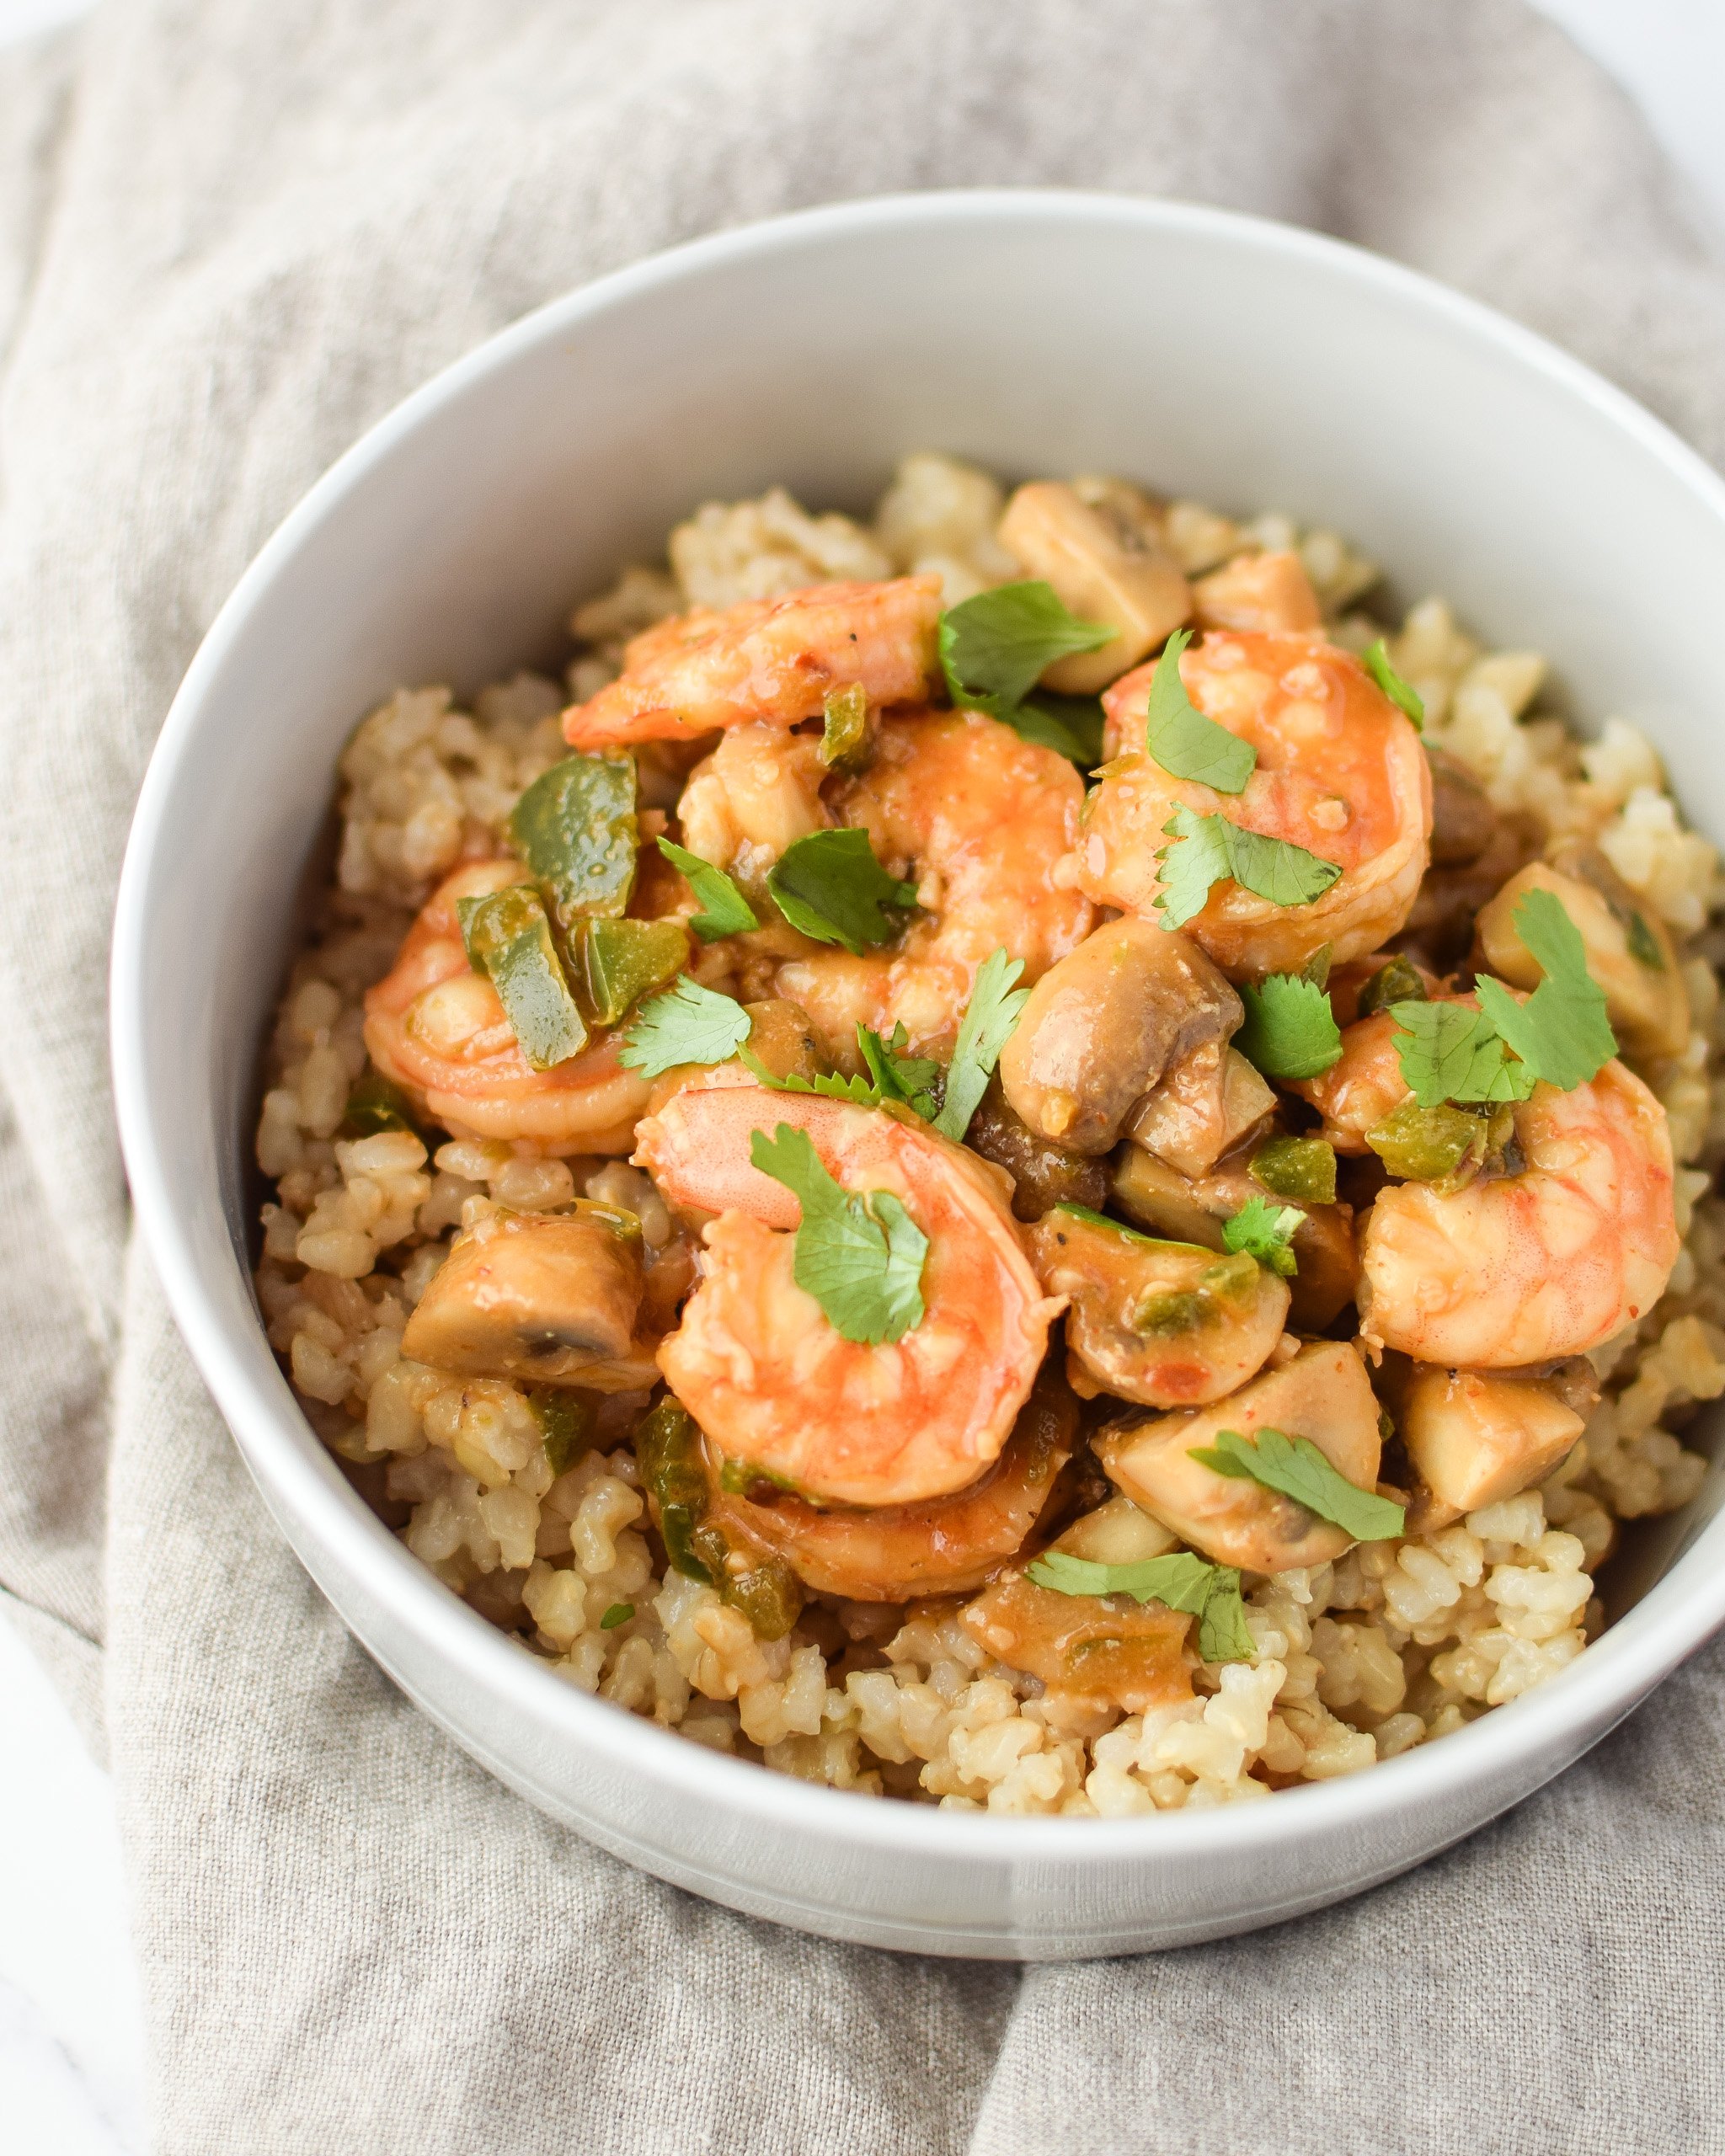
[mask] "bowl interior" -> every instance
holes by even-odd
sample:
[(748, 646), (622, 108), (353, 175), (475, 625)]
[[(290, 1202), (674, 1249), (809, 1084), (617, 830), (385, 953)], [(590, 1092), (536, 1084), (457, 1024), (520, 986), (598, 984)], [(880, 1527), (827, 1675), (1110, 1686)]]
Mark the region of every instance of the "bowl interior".
[[(1389, 568), (1403, 596), (1440, 591), (1487, 641), (1544, 649), (1584, 728), (1620, 712), (1653, 734), (1693, 822), (1725, 838), (1725, 782), (1710, 743), (1725, 530), (1717, 483), (1644, 415), (1536, 342), (1414, 278), (1328, 243), (1212, 212), (1077, 197), (939, 197), (814, 214), (647, 264), (537, 315), (419, 394), (335, 468), (274, 540), (211, 636), (171, 718), (141, 814), (117, 942), (116, 1033), (123, 1121), (142, 1209), (194, 1347), (220, 1338), (230, 1379), (271, 1406), (270, 1440), (336, 1474), (297, 1413), (257, 1325), (246, 1268), (255, 1056), (288, 957), (296, 887), (328, 809), (334, 757), (357, 718), (398, 685), (446, 681), (460, 693), (558, 651), (568, 609), (633, 559), (658, 556), (669, 527), (699, 504), (785, 483), (811, 508), (864, 506), (907, 449), (940, 446), (1011, 476), (1106, 469), (1243, 514), (1269, 507), (1336, 528)], [(1721, 1502), (1717, 1473), (1695, 1508), (1644, 1539), (1634, 1563), (1650, 1579), (1702, 1532)]]

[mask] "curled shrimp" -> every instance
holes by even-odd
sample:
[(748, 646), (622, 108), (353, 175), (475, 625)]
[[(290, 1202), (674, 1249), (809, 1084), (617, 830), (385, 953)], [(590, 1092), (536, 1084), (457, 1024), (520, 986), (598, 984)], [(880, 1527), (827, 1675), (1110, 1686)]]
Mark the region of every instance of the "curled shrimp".
[(941, 579), (932, 573), (880, 582), (818, 585), (774, 599), (748, 600), (721, 611), (699, 607), (656, 625), (628, 643), (622, 675), (563, 716), (565, 738), (583, 751), (644, 740), (686, 738), (761, 719), (788, 727), (820, 716), (828, 693), (859, 684), (874, 707), (921, 699), (938, 676), (937, 640), (942, 600)]
[(1277, 905), (1224, 878), (1184, 930), (1232, 978), (1296, 970), (1326, 943), (1338, 964), (1370, 952), (1399, 931), (1411, 910), (1427, 865), (1433, 792), (1426, 758), (1414, 728), (1354, 657), (1311, 633), (1210, 633), (1178, 659), (1183, 686), (1199, 710), (1256, 748), (1258, 765), (1238, 796), (1172, 776), (1140, 746), (1154, 667), (1147, 664), (1123, 677), (1105, 696), (1111, 739), (1124, 743), (1090, 799), (1071, 873), (1093, 900), (1154, 920), (1162, 883), (1157, 852), (1172, 842), (1163, 829), (1178, 808), (1223, 817), (1240, 828), (1296, 845), (1343, 871), (1324, 895), (1307, 905)]
[(1447, 1194), (1423, 1182), (1392, 1184), (1380, 1193), (1366, 1220), (1362, 1245), (1361, 1330), (1365, 1340), (1447, 1368), (1509, 1369), (1588, 1352), (1641, 1318), (1663, 1293), (1680, 1247), (1674, 1212), (1672, 1150), (1664, 1110), (1642, 1082), (1614, 1059), (1590, 1081), (1565, 1092), (1542, 1083), (1514, 1111), (1514, 1139), (1526, 1166), (1511, 1176), (1482, 1177)]
[[(914, 1504), (965, 1488), (998, 1458), (1036, 1378), (1061, 1300), (1043, 1297), (997, 1172), (913, 1118), (755, 1086), (724, 1085), (681, 1091), (639, 1126), (638, 1155), (672, 1203), (719, 1214), (705, 1228), (702, 1281), (659, 1353), (665, 1379), (720, 1451), (820, 1500), (869, 1507)], [(751, 1134), (783, 1123), (805, 1130), (825, 1166), (845, 1187), (893, 1192), (928, 1240), (921, 1282), (924, 1318), (897, 1341), (869, 1346), (846, 1341), (793, 1274), (799, 1204), (791, 1192), (750, 1165)]]
[(894, 948), (857, 957), (835, 948), (812, 949), (779, 967), (777, 991), (804, 1008), (836, 1056), (847, 1053), (859, 1022), (882, 1032), (901, 1022), (914, 1049), (950, 1041), (961, 1019), (978, 967), (998, 947), (1023, 963), (1025, 981), (1034, 981), (1087, 936), (1094, 916), (1087, 899), (1054, 882), (1055, 867), (1076, 840), (1084, 788), (1067, 760), (980, 712), (921, 712), (884, 720), (869, 768), (836, 795), (832, 804), (840, 823), (868, 830), (876, 855), (889, 874), (916, 882), (920, 909)]
[(521, 862), (511, 859), (468, 863), (448, 877), (423, 908), (404, 940), (391, 971), (366, 996), (365, 1040), (377, 1067), (422, 1102), (429, 1117), (458, 1136), (525, 1142), (547, 1154), (626, 1154), (633, 1145), (635, 1121), (649, 1104), (648, 1081), (619, 1065), (615, 1038), (607, 1037), (553, 1070), (536, 1070), (526, 1060), (491, 980), (471, 969), (456, 909), (457, 899), (505, 888), (522, 880)]
[(1289, 1082), (1289, 1089), (1306, 1099), (1323, 1118), (1322, 1135), (1338, 1154), (1365, 1155), (1369, 1150), (1365, 1134), (1382, 1122), (1411, 1092), (1402, 1072), (1396, 1043), (1400, 1034), (1395, 1019), (1385, 1010), (1343, 1028), (1339, 1059), (1315, 1079)]

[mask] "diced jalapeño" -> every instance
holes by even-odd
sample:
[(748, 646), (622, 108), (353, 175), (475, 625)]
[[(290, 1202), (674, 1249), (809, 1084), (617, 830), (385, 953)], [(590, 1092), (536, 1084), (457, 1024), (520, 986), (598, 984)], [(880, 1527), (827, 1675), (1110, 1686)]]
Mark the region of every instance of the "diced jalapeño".
[(511, 843), (534, 877), (548, 892), (558, 930), (572, 943), (579, 921), (589, 917), (621, 917), (627, 907), (635, 875), (638, 833), (636, 810), (636, 771), (632, 757), (574, 755), (555, 765), (524, 791), (510, 819)]
[(823, 737), (817, 753), (820, 762), (830, 769), (853, 770), (860, 766), (867, 741), (868, 702), (866, 691), (859, 682), (829, 691), (825, 698)]
[(1297, 1203), (1327, 1204), (1335, 1203), (1337, 1192), (1336, 1157), (1332, 1147), (1321, 1139), (1281, 1136), (1268, 1139), (1254, 1153), (1248, 1167), (1251, 1177), (1274, 1196)]
[(777, 1558), (740, 1568), (733, 1561), (729, 1542), (718, 1526), (707, 1518), (709, 1493), (699, 1427), (675, 1398), (665, 1396), (636, 1429), (636, 1451), (645, 1483), (655, 1502), (660, 1531), (670, 1566), (684, 1576), (715, 1588), (725, 1604), (744, 1614), (760, 1638), (779, 1639), (790, 1630), (803, 1607), (803, 1588), (793, 1573)]
[(1455, 1187), (1470, 1180), (1494, 1153), (1501, 1154), (1514, 1131), (1513, 1111), (1502, 1107), (1476, 1112), (1445, 1102), (1424, 1108), (1411, 1096), (1365, 1134), (1366, 1142), (1393, 1176)]
[(412, 1107), (404, 1092), (373, 1067), (368, 1067), (350, 1091), (343, 1119), (336, 1135), (344, 1139), (362, 1139), (388, 1131), (418, 1132)]
[(523, 883), (457, 901), (457, 909), (471, 964), (490, 977), (527, 1061), (535, 1070), (547, 1070), (573, 1058), (586, 1045), (587, 1033), (556, 952), (545, 907), (536, 889)]
[(1424, 1001), (1429, 1000), (1425, 983), (1415, 964), (1398, 953), (1369, 978), (1359, 991), (1356, 1016), (1363, 1019), (1401, 1001)]
[(596, 1406), (592, 1395), (549, 1386), (528, 1387), (527, 1398), (541, 1428), (545, 1456), (553, 1475), (560, 1476), (591, 1446)]
[(690, 945), (682, 923), (668, 920), (595, 919), (585, 922), (580, 939), (583, 984), (590, 1006), (600, 1025), (613, 1026), (642, 998), (676, 976), (687, 963)]

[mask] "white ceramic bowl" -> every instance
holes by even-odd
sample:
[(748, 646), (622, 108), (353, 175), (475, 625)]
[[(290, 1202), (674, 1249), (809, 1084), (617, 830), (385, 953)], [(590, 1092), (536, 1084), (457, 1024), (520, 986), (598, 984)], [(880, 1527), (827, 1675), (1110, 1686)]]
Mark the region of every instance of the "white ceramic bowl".
[(400, 682), (473, 686), (551, 650), (573, 596), (601, 586), (697, 504), (783, 482), (814, 506), (866, 504), (904, 451), (939, 446), (1011, 476), (1106, 468), (1243, 512), (1268, 504), (1342, 530), (1391, 568), (1402, 596), (1440, 590), (1490, 638), (1550, 653), (1584, 723), (1621, 712), (1653, 734), (1692, 819), (1725, 837), (1725, 778), (1707, 729), (1717, 696), (1717, 595), (1725, 586), (1725, 488), (1700, 461), (1629, 400), (1523, 329), (1396, 266), (1305, 232), (1194, 207), (1075, 195), (996, 193), (894, 198), (806, 213), (686, 247), (599, 281), (497, 337), (405, 402), (318, 484), (260, 554), (211, 630), (168, 719), (142, 792), (121, 886), (114, 958), (114, 1061), (120, 1122), (137, 1211), (184, 1337), (286, 1535), (369, 1652), (465, 1748), (535, 1804), (629, 1861), (723, 1903), (808, 1929), (889, 1947), (1039, 1960), (1184, 1944), (1290, 1916), (1385, 1880), (1468, 1833), (1576, 1759), (1725, 1618), (1725, 1534), (1717, 1472), (1700, 1500), (1642, 1547), (1648, 1591), (1577, 1663), (1538, 1692), (1372, 1771), (1243, 1809), (1130, 1821), (1008, 1820), (845, 1796), (722, 1758), (569, 1687), (465, 1608), (365, 1510), (303, 1420), (265, 1341), (248, 1278), (247, 1181), (258, 1049), (286, 961), (296, 887), (328, 805), (334, 759), (356, 717)]

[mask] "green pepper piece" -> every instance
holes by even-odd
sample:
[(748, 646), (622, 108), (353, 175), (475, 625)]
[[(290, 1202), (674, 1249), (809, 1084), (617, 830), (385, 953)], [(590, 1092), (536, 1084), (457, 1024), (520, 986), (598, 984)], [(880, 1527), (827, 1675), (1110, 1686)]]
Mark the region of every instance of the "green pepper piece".
[(566, 942), (573, 942), (579, 921), (591, 916), (622, 916), (633, 889), (638, 841), (635, 766), (631, 757), (573, 755), (551, 767), (523, 792), (510, 819), (510, 841), (535, 878), (547, 891), (556, 922)]
[(344, 1140), (361, 1139), (387, 1131), (402, 1131), (420, 1135), (407, 1094), (373, 1067), (368, 1067), (350, 1090), (344, 1117), (335, 1135)]
[(825, 697), (823, 738), (817, 751), (820, 762), (825, 767), (849, 771), (859, 768), (867, 740), (868, 699), (866, 691), (859, 682), (829, 691)]
[(676, 976), (686, 963), (690, 948), (686, 932), (680, 921), (601, 918), (586, 921), (580, 937), (583, 984), (590, 1009), (601, 1025), (613, 1026), (645, 995)]
[(590, 1448), (596, 1411), (591, 1396), (550, 1386), (528, 1387), (526, 1397), (541, 1427), (546, 1459), (554, 1476), (559, 1476)]
[(1365, 1134), (1366, 1143), (1396, 1177), (1456, 1187), (1471, 1178), (1494, 1150), (1500, 1150), (1513, 1130), (1513, 1113), (1504, 1109), (1487, 1116), (1448, 1103), (1423, 1108), (1412, 1095)]
[(1359, 991), (1356, 1015), (1363, 1019), (1399, 1001), (1423, 1001), (1429, 1000), (1427, 987), (1417, 967), (1406, 958), (1398, 954), (1369, 978)]
[(1252, 1178), (1273, 1194), (1287, 1200), (1311, 1203), (1334, 1203), (1337, 1195), (1336, 1159), (1332, 1147), (1321, 1139), (1279, 1136), (1267, 1139), (1254, 1153), (1248, 1167)]
[(549, 921), (538, 892), (528, 884), (522, 884), (457, 900), (457, 910), (471, 964), (490, 977), (528, 1063), (537, 1070), (550, 1070), (574, 1057), (585, 1046), (588, 1034), (567, 982), (553, 941)]
[(660, 1531), (671, 1566), (686, 1577), (717, 1589), (724, 1604), (740, 1610), (761, 1638), (774, 1641), (788, 1632), (800, 1613), (804, 1598), (802, 1586), (790, 1569), (775, 1558), (737, 1570), (729, 1541), (718, 1526), (707, 1518), (709, 1494), (698, 1427), (678, 1401), (667, 1396), (638, 1425), (634, 1445), (643, 1475), (658, 1507)]

